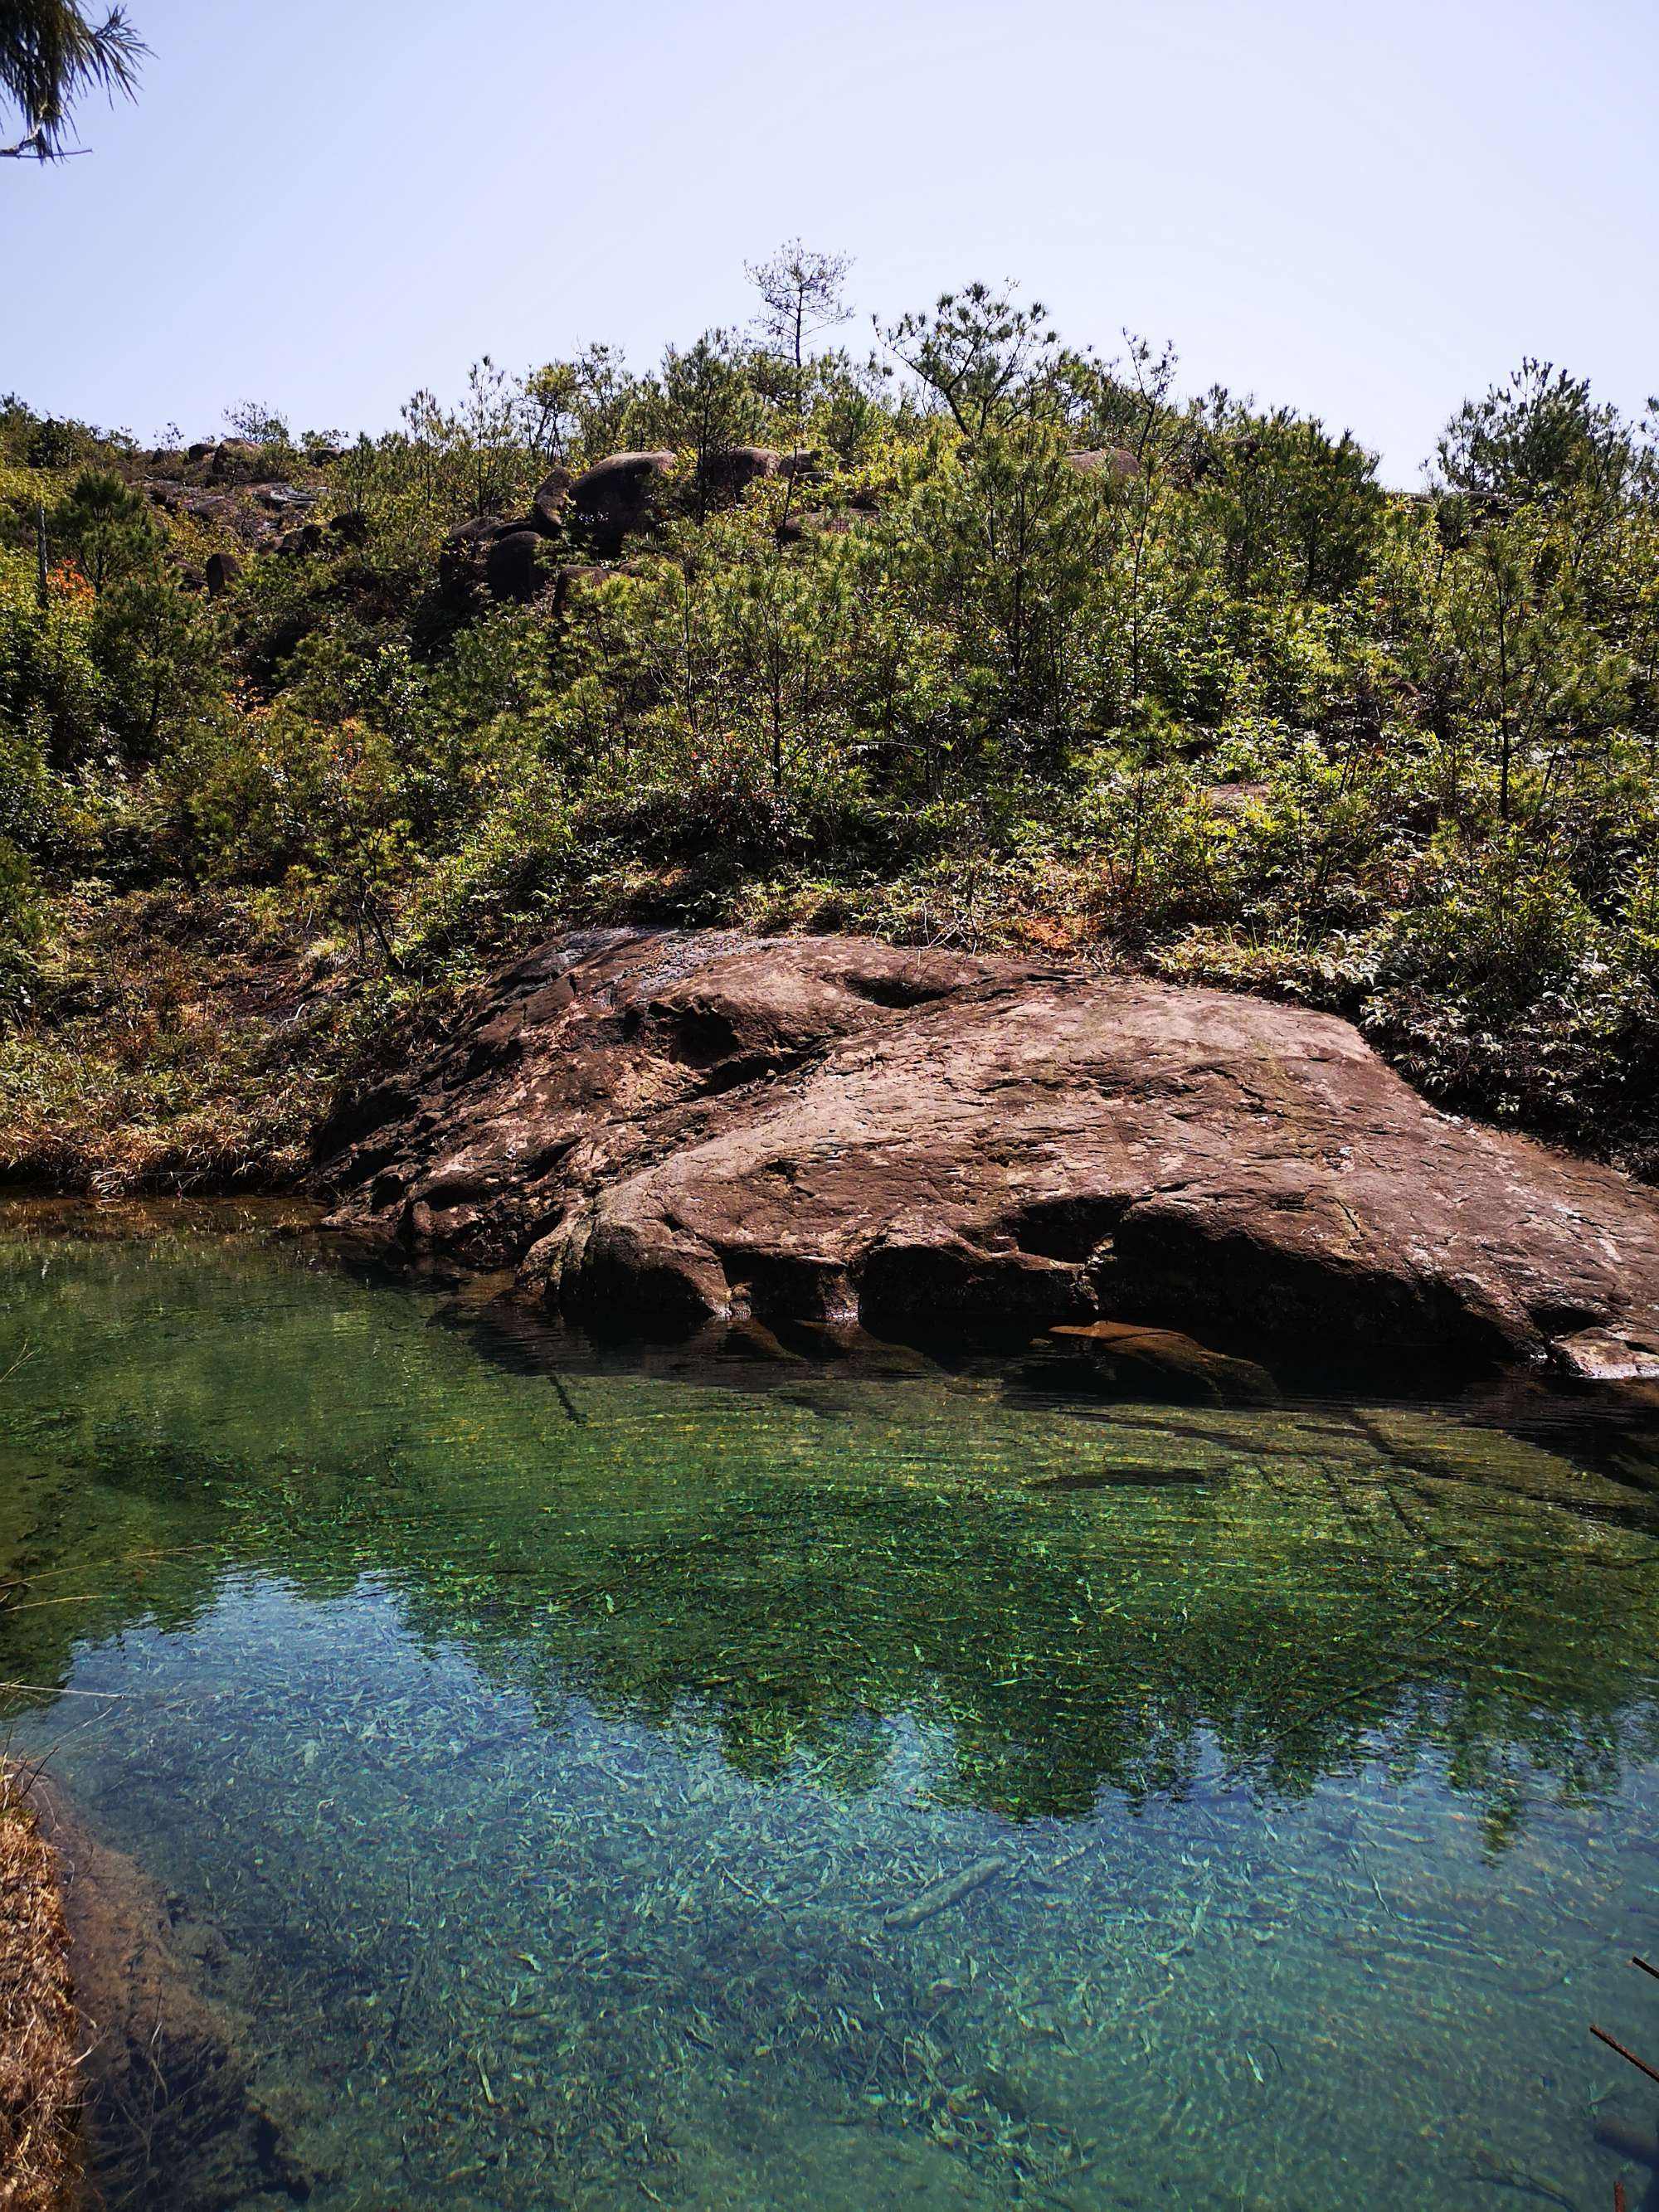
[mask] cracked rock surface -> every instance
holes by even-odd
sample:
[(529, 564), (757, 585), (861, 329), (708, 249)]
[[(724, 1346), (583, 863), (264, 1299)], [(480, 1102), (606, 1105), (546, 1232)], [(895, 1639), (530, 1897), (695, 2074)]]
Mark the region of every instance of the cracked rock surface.
[(1544, 1358), (1595, 1380), (1659, 1378), (1659, 1197), (1616, 1173), (1440, 1114), (1391, 1072), (1346, 1022), (1262, 1000), (1054, 966), (832, 938), (750, 939), (724, 932), (611, 931), (552, 942), (495, 978), (431, 1060), (339, 1112), (319, 1138), (319, 1178), (337, 1200), (334, 1224), (465, 1268), (514, 1270), (520, 1289), (588, 1327), (664, 1335), (745, 1316), (770, 1325), (854, 1319), (876, 1335), (912, 1340), (1018, 1337), (1103, 1318), (1173, 1329), (1283, 1365), (1359, 1367), (1399, 1376)]

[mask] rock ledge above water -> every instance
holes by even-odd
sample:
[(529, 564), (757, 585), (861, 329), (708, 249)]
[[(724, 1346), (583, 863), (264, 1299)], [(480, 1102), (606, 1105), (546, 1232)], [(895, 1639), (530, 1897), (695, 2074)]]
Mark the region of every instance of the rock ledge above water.
[(496, 977), (430, 1061), (337, 1114), (319, 1140), (319, 1179), (338, 1200), (333, 1224), (470, 1269), (514, 1267), (520, 1287), (586, 1326), (667, 1334), (745, 1315), (771, 1325), (851, 1319), (888, 1339), (1012, 1338), (1105, 1317), (1172, 1329), (1282, 1365), (1370, 1369), (1416, 1385), (1423, 1373), (1547, 1358), (1589, 1379), (1659, 1379), (1659, 1198), (1615, 1173), (1436, 1112), (1340, 1019), (1256, 999), (1085, 971), (836, 938), (749, 939), (726, 933), (611, 931), (551, 943)]

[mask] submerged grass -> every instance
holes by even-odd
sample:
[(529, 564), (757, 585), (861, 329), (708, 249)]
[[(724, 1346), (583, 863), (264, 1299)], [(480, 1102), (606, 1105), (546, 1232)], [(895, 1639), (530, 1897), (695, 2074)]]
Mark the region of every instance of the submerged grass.
[(0, 1526), (21, 1584), (0, 1622), (0, 1680), (48, 1686), (12, 1701), (15, 1742), (53, 1750), (56, 1779), (218, 1938), (251, 1988), (247, 2039), (259, 2089), (327, 2212), (507, 2209), (981, 2212), (1021, 2203), (1116, 2212), (1177, 2202), (1311, 2212), (1355, 2201), (1465, 2212), (1492, 2187), (1589, 2203), (1609, 2179), (1595, 2118), (1647, 2118), (1583, 2030), (1620, 1972), (1613, 1930), (1651, 1944), (1651, 1843), (1659, 1802), (1659, 1509), (1589, 1468), (1565, 1431), (1527, 1444), (1435, 1409), (1292, 1405), (1246, 1413), (1009, 1399), (981, 1378), (920, 1375), (869, 1383), (771, 1364), (742, 1387), (558, 1349), (551, 1371), (431, 1294), (377, 1288), (195, 1232), (127, 1244), (27, 1231), (0, 1244), (0, 1339), (31, 1347), (0, 1410)]

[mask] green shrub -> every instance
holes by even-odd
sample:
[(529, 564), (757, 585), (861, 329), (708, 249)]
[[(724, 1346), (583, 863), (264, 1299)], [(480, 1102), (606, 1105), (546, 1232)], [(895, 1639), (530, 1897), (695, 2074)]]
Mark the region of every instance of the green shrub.
[(1434, 896), (1402, 915), (1390, 931), (1382, 960), (1382, 981), (1426, 988), (1464, 1012), (1472, 1024), (1500, 1026), (1546, 995), (1565, 989), (1585, 965), (1605, 959), (1607, 949), (1603, 931), (1564, 869), (1538, 856), (1523, 839), (1511, 834), (1449, 866)]

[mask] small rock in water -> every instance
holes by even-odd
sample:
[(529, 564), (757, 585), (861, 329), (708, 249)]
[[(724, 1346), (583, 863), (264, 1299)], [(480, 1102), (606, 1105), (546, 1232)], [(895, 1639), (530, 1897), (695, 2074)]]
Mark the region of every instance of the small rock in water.
[(1279, 1395), (1272, 1376), (1255, 1362), (1222, 1354), (1176, 1331), (1108, 1320), (1080, 1325), (1056, 1325), (1048, 1333), (1051, 1340), (1063, 1340), (1063, 1352), (1101, 1387), (1131, 1393), (1138, 1387), (1151, 1395), (1217, 1404), (1272, 1404)]

